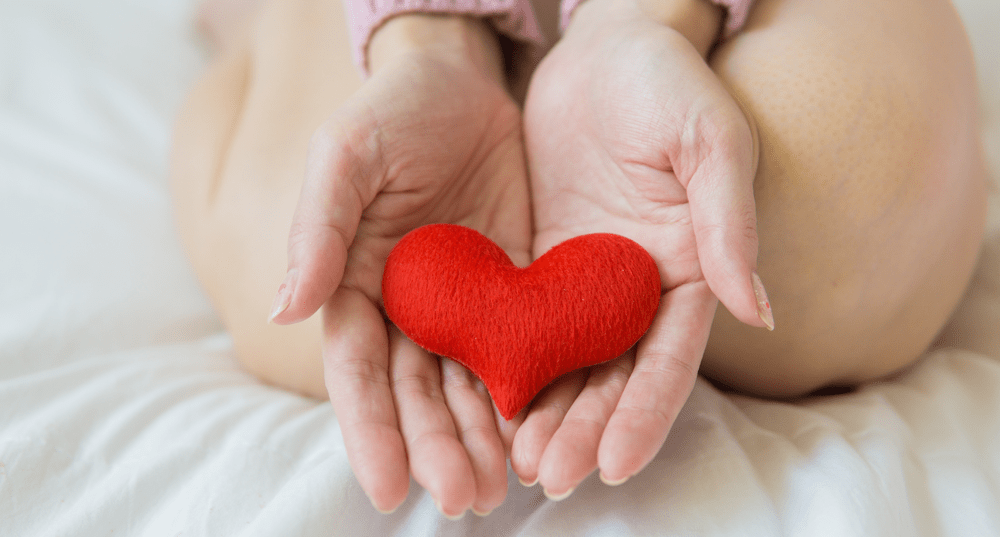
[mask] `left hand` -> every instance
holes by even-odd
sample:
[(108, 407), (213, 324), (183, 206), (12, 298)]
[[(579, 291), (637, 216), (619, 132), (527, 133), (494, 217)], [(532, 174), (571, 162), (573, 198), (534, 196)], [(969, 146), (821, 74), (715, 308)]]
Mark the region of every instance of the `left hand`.
[(539, 481), (551, 498), (565, 495), (597, 467), (604, 481), (617, 484), (640, 471), (655, 456), (694, 385), (718, 299), (743, 323), (763, 327), (772, 322), (762, 287), (754, 285), (757, 249), (756, 218), (753, 190), (755, 157), (751, 124), (687, 36), (651, 16), (632, 0), (590, 0), (579, 6), (564, 37), (535, 71), (527, 98), (524, 121), (536, 227), (533, 249), (535, 258), (560, 242), (585, 233), (613, 232), (633, 239), (650, 252), (659, 267), (664, 294), (655, 320), (632, 354), (562, 379), (537, 398), (516, 434), (511, 453), (512, 466), (523, 482)]
[(530, 244), (530, 210), (522, 140), (520, 111), (507, 91), (499, 45), (490, 26), (474, 17), (421, 14), (397, 15), (377, 30), (369, 47), (372, 76), (314, 135), (307, 163), (307, 174), (289, 236), (289, 271), (275, 302), (274, 321), (280, 325), (300, 321), (323, 307), (323, 350), (326, 386), (342, 430), (348, 457), (359, 483), (377, 509), (390, 512), (406, 500), (410, 475), (429, 492), (445, 516), (459, 516), (469, 509), (483, 514), (501, 504), (507, 489), (505, 451), (517, 422), (498, 426), (486, 390), (466, 369), (453, 362), (432, 356), (387, 325), (380, 310), (382, 270), (391, 249), (407, 232), (426, 224), (448, 222), (477, 229), (500, 245), (516, 262), (527, 264)]

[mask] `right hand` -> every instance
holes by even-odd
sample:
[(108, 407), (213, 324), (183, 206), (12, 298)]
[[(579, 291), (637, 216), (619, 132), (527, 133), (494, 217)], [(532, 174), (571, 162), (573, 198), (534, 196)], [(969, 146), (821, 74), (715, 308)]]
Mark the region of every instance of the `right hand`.
[(382, 271), (389, 252), (404, 234), (422, 225), (443, 222), (469, 226), (491, 238), (522, 266), (529, 262), (531, 224), (520, 110), (506, 91), (500, 53), (493, 32), (480, 21), (461, 17), (413, 14), (392, 18), (376, 32), (369, 47), (372, 75), (352, 98), (317, 130), (310, 147), (306, 178), (288, 240), (289, 270), (276, 298), (273, 321), (282, 325), (302, 321), (324, 307), (323, 351), (326, 386), (341, 426), (349, 459), (357, 479), (377, 509), (390, 512), (406, 499), (410, 471), (447, 516), (459, 516), (469, 509), (484, 514), (500, 504), (506, 493), (506, 453), (516, 425), (498, 418), (482, 383), (457, 363), (429, 355), (388, 324), (380, 312)]
[(645, 247), (658, 265), (663, 293), (656, 318), (631, 355), (565, 377), (535, 400), (518, 432), (512, 448), (511, 466), (523, 481), (538, 481), (550, 497), (563, 498), (596, 469), (606, 483), (621, 483), (643, 469), (660, 449), (680, 409), (693, 388), (719, 299), (740, 320), (756, 327), (774, 327), (770, 310), (755, 271), (757, 251), (753, 130), (750, 121), (703, 59), (719, 27), (720, 13), (704, 0), (589, 0), (578, 7), (563, 37), (534, 72), (525, 107), (525, 128), (535, 216), (534, 252), (539, 255), (567, 239), (588, 233), (609, 232), (629, 237)]

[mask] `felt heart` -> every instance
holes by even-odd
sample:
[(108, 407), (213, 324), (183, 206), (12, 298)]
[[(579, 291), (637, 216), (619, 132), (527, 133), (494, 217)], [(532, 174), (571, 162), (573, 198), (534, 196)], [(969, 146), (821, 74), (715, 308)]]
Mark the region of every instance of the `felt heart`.
[(502, 415), (509, 420), (545, 386), (567, 372), (616, 358), (635, 344), (651, 324), (660, 300), (660, 280), (655, 262), (641, 246), (624, 237), (611, 234), (591, 234), (570, 239), (552, 248), (526, 268), (516, 267), (502, 249), (477, 231), (457, 225), (435, 224), (415, 229), (400, 240), (388, 257), (382, 282), (385, 313), (411, 340), (428, 351), (457, 360), (482, 380)]

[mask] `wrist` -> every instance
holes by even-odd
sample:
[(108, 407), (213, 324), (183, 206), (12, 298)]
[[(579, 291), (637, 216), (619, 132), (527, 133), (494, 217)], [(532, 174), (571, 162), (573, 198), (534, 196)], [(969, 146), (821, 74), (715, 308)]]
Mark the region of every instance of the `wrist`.
[(379, 27), (371, 37), (367, 51), (370, 70), (374, 74), (382, 67), (398, 58), (414, 54), (426, 55), (444, 61), (473, 67), (489, 78), (502, 85), (505, 81), (503, 57), (496, 34), (488, 24), (481, 19), (464, 15), (419, 13), (408, 13), (391, 18)]
[(673, 29), (686, 38), (704, 58), (705, 58), (721, 34), (725, 13), (723, 8), (707, 0), (583, 0), (574, 12), (570, 21), (570, 29), (578, 19), (586, 19), (598, 24), (612, 20), (629, 21), (639, 19), (654, 22)]

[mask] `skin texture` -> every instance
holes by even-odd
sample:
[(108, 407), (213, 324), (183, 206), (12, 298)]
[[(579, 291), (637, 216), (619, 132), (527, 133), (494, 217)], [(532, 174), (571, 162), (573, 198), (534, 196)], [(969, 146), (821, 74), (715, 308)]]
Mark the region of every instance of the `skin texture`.
[[(406, 498), (409, 474), (434, 497), (443, 514), (486, 513), (500, 504), (506, 492), (505, 456), (524, 483), (540, 482), (552, 498), (563, 498), (595, 469), (611, 485), (635, 475), (655, 456), (700, 371), (741, 391), (783, 397), (802, 395), (822, 385), (871, 381), (910, 363), (928, 346), (957, 303), (973, 267), (985, 213), (971, 56), (957, 18), (946, 1), (759, 0), (743, 33), (708, 53), (722, 13), (700, 0), (588, 0), (577, 11), (564, 37), (534, 73), (522, 114), (503, 86), (497, 40), (484, 24), (459, 17), (403, 16), (377, 31), (368, 53), (373, 76), (362, 85), (351, 62), (341, 7), (328, 2), (293, 0), (205, 19), (218, 45), (213, 66), (191, 94), (176, 128), (172, 173), (180, 228), (193, 265), (231, 333), (242, 364), (266, 382), (333, 401), (356, 476), (377, 509), (391, 511)], [(596, 231), (619, 232), (644, 245), (657, 260), (665, 292), (655, 325), (633, 351), (611, 362), (560, 378), (511, 422), (498, 419), (481, 384), (460, 365), (428, 355), (385, 324), (377, 305), (382, 262), (394, 242), (409, 229), (436, 220), (474, 226), (499, 243), (520, 265), (569, 236)], [(766, 284), (777, 329), (765, 330), (750, 276), (755, 269)]]
[[(768, 396), (795, 397), (829, 384), (850, 385), (885, 376), (909, 364), (929, 346), (959, 300), (975, 263), (985, 219), (985, 174), (978, 136), (976, 86), (971, 51), (956, 13), (948, 2), (894, 3), (764, 0), (757, 5), (745, 33), (716, 51), (710, 64), (757, 125), (760, 150), (755, 186), (760, 244), (759, 265), (781, 329), (768, 333), (746, 330), (721, 307), (717, 312), (702, 371), (713, 378), (744, 391)], [(746, 68), (753, 57), (755, 69)]]

